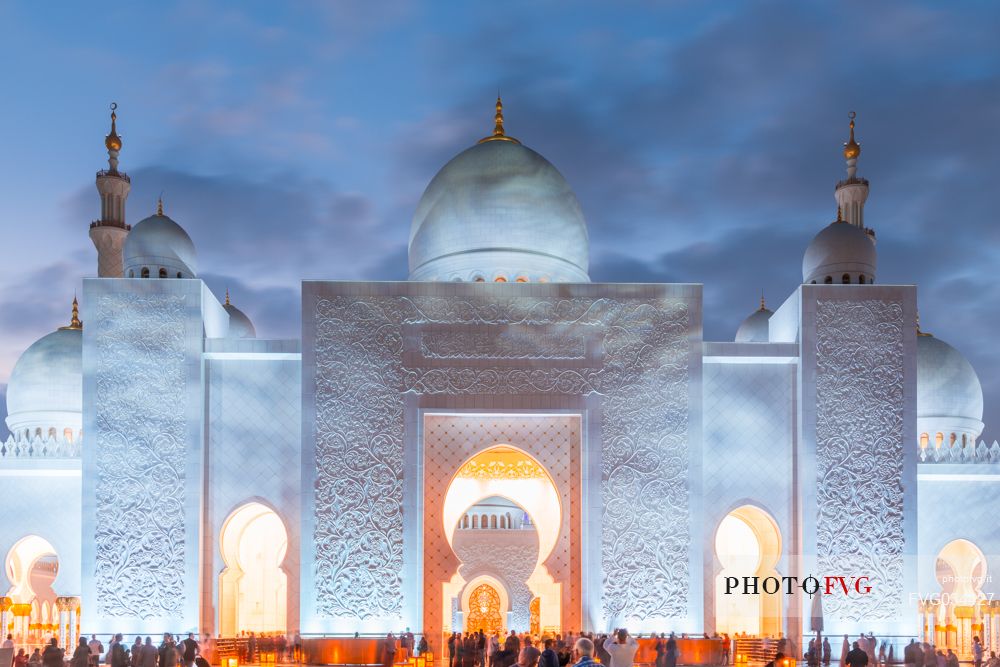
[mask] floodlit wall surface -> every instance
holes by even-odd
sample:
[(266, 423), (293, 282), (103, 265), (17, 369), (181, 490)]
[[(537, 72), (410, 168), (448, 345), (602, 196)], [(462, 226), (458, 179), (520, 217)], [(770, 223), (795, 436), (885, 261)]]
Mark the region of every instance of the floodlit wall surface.
[(145, 634), (168, 628), (198, 629), (199, 553), (202, 497), (204, 401), (202, 378), (203, 300), (212, 297), (200, 280), (86, 279), (83, 293), (90, 312), (84, 332), (84, 429), (88, 442), (83, 451), (82, 588), (86, 632)]
[[(247, 502), (258, 502), (274, 510), (282, 522), (288, 535), (289, 548), (284, 561), (288, 582), (288, 630), (298, 628), (298, 569), (301, 421), (300, 408), (300, 356), (283, 341), (239, 340), (214, 343), (206, 358), (208, 422), (208, 465), (205, 489), (207, 500), (203, 561), (205, 565), (203, 594), (202, 627), (217, 633), (219, 576), (225, 566), (219, 546), (220, 535), (226, 519)], [(254, 352), (228, 351), (244, 348)]]
[(916, 437), (916, 290), (913, 286), (804, 285), (799, 288), (801, 315), (801, 418), (802, 450), (800, 464), (803, 533), (804, 571), (823, 576), (870, 576), (872, 593), (862, 596), (823, 596), (825, 631), (835, 633), (855, 627), (862, 621), (877, 632), (906, 635), (918, 628), (916, 606), (909, 596), (916, 583), (917, 524)]
[[(701, 513), (701, 288), (693, 285), (617, 285), (305, 282), (303, 297), (303, 516), (302, 588), (303, 631), (385, 630), (409, 624), (436, 635), (442, 626), (441, 610), (419, 608), (422, 594), (419, 506), (406, 502), (421, 482), (413, 445), (421, 408), (476, 410), (579, 410), (585, 413), (589, 440), (584, 456), (583, 578), (585, 628), (623, 623), (692, 630), (701, 625), (700, 523), (692, 520)], [(353, 531), (352, 518), (372, 513), (376, 519), (371, 530)]]

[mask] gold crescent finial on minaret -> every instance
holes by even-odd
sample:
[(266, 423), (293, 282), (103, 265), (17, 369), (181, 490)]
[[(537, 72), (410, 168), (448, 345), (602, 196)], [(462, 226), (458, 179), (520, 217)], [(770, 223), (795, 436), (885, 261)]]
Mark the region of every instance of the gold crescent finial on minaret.
[(760, 304), (760, 311), (762, 311), (766, 310), (765, 298), (764, 294), (764, 290), (762, 289), (761, 293)]
[(108, 151), (120, 151), (122, 146), (122, 141), (116, 130), (116, 115), (117, 103), (113, 101), (110, 106), (111, 112), (111, 128), (110, 132), (106, 137), (105, 144)]
[(503, 106), (499, 91), (495, 106), (495, 117), (494, 115), (495, 125), (493, 134), (478, 141), (478, 143), (482, 143), (492, 141), (507, 141), (515, 143), (520, 143), (517, 139), (505, 135), (503, 111)]
[(227, 286), (225, 294), (225, 305), (229, 306), (230, 304), (231, 306), (229, 290)]
[(855, 159), (860, 155), (861, 149), (860, 145), (856, 142), (854, 134), (856, 113), (852, 110), (849, 114), (849, 129), (850, 133), (849, 137), (849, 141), (844, 144), (843, 154), (846, 159)]
[(164, 215), (163, 208), (163, 204), (162, 193), (158, 199), (157, 206), (157, 214), (158, 216), (162, 216)]

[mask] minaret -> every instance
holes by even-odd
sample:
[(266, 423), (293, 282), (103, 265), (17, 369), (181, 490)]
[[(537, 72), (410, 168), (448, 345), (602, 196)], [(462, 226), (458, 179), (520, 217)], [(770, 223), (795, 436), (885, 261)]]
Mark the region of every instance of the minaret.
[(101, 218), (91, 224), (89, 234), (98, 252), (98, 277), (121, 277), (123, 273), (123, 245), (130, 228), (125, 222), (125, 204), (130, 191), (130, 180), (127, 174), (118, 170), (118, 155), (123, 143), (116, 131), (116, 103), (111, 103), (111, 129), (105, 140), (108, 156), (109, 169), (96, 172), (96, 186), (101, 198)]
[(856, 142), (854, 134), (856, 113), (852, 111), (849, 115), (850, 121), (849, 125), (850, 131), (849, 141), (844, 144), (843, 154), (846, 161), (847, 179), (839, 182), (836, 187), (835, 196), (843, 220), (865, 230), (864, 217), (864, 207), (869, 191), (869, 185), (866, 179), (857, 177), (857, 160), (861, 151), (860, 145)]

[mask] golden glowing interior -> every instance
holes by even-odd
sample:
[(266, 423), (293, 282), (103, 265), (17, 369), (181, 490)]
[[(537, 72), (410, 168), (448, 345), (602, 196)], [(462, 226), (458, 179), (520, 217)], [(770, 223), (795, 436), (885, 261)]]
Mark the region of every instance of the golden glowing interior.
[(281, 519), (274, 511), (260, 503), (251, 502), (235, 510), (226, 521), (221, 531), (220, 544), (225, 567), (219, 578), (219, 615), (220, 629), (223, 635), (232, 636), (244, 631), (265, 632), (286, 632), (287, 577), (282, 567), (287, 548), (287, 532)]
[(733, 510), (721, 521), (716, 534), (715, 547), (721, 570), (716, 577), (716, 631), (732, 635), (741, 632), (756, 636), (776, 636), (781, 630), (781, 592), (770, 594), (761, 591), (757, 594), (747, 594), (742, 589), (726, 594), (725, 577), (755, 577), (761, 578), (779, 576), (776, 567), (781, 555), (781, 540), (777, 525), (767, 513), (756, 507), (746, 505)]
[[(534, 526), (538, 537), (538, 556), (534, 570), (526, 583), (533, 594), (540, 599), (540, 622), (543, 627), (559, 627), (561, 615), (561, 584), (555, 582), (544, 564), (555, 547), (562, 526), (562, 510), (558, 491), (551, 477), (539, 462), (521, 450), (509, 445), (498, 445), (478, 453), (459, 468), (447, 490), (442, 507), (442, 520), (446, 539), (453, 547), (455, 530), (463, 516), (469, 508), (484, 500), (498, 497), (511, 501), (523, 509)], [(468, 591), (476, 582), (466, 582), (457, 572), (455, 577), (444, 585), (443, 605), (451, 605), (450, 598)]]

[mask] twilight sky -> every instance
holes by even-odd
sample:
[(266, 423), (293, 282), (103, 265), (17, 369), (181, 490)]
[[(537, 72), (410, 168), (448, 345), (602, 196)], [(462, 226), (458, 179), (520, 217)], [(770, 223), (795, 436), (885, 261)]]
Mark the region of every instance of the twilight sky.
[(126, 218), (132, 224), (152, 213), (162, 191), (167, 214), (185, 226), (198, 248), (200, 274), (220, 296), (227, 285), (263, 337), (298, 336), (300, 278), (396, 280), (406, 278), (406, 246), (411, 215), (425, 185), (449, 158), (491, 131), (495, 92), (502, 91), (508, 132), (550, 159), (575, 189), (589, 223), (593, 281), (704, 282), (706, 340), (731, 340), (739, 321), (756, 307), (761, 288), (774, 308), (801, 282), (801, 254), (813, 235), (836, 216), (832, 187), (844, 174), (841, 150), (850, 109), (858, 112), (859, 174), (872, 182), (865, 220), (879, 235), (879, 283), (917, 283), (922, 327), (962, 350), (978, 370), (986, 395), (986, 439), (1000, 438), (1000, 352), (994, 344), (1000, 323), (1000, 204), (994, 201), (1000, 169), (1000, 6), (990, 3), (746, 2), (388, 2), (197, 2), (48, 4), (0, 2), (0, 85), (5, 102), (0, 108), (0, 249), (0, 392), (17, 357), (32, 341), (68, 321), (70, 300), (97, 262), (86, 230), (100, 212), (93, 172), (105, 166), (109, 101), (118, 101), (122, 168), (133, 177)]

